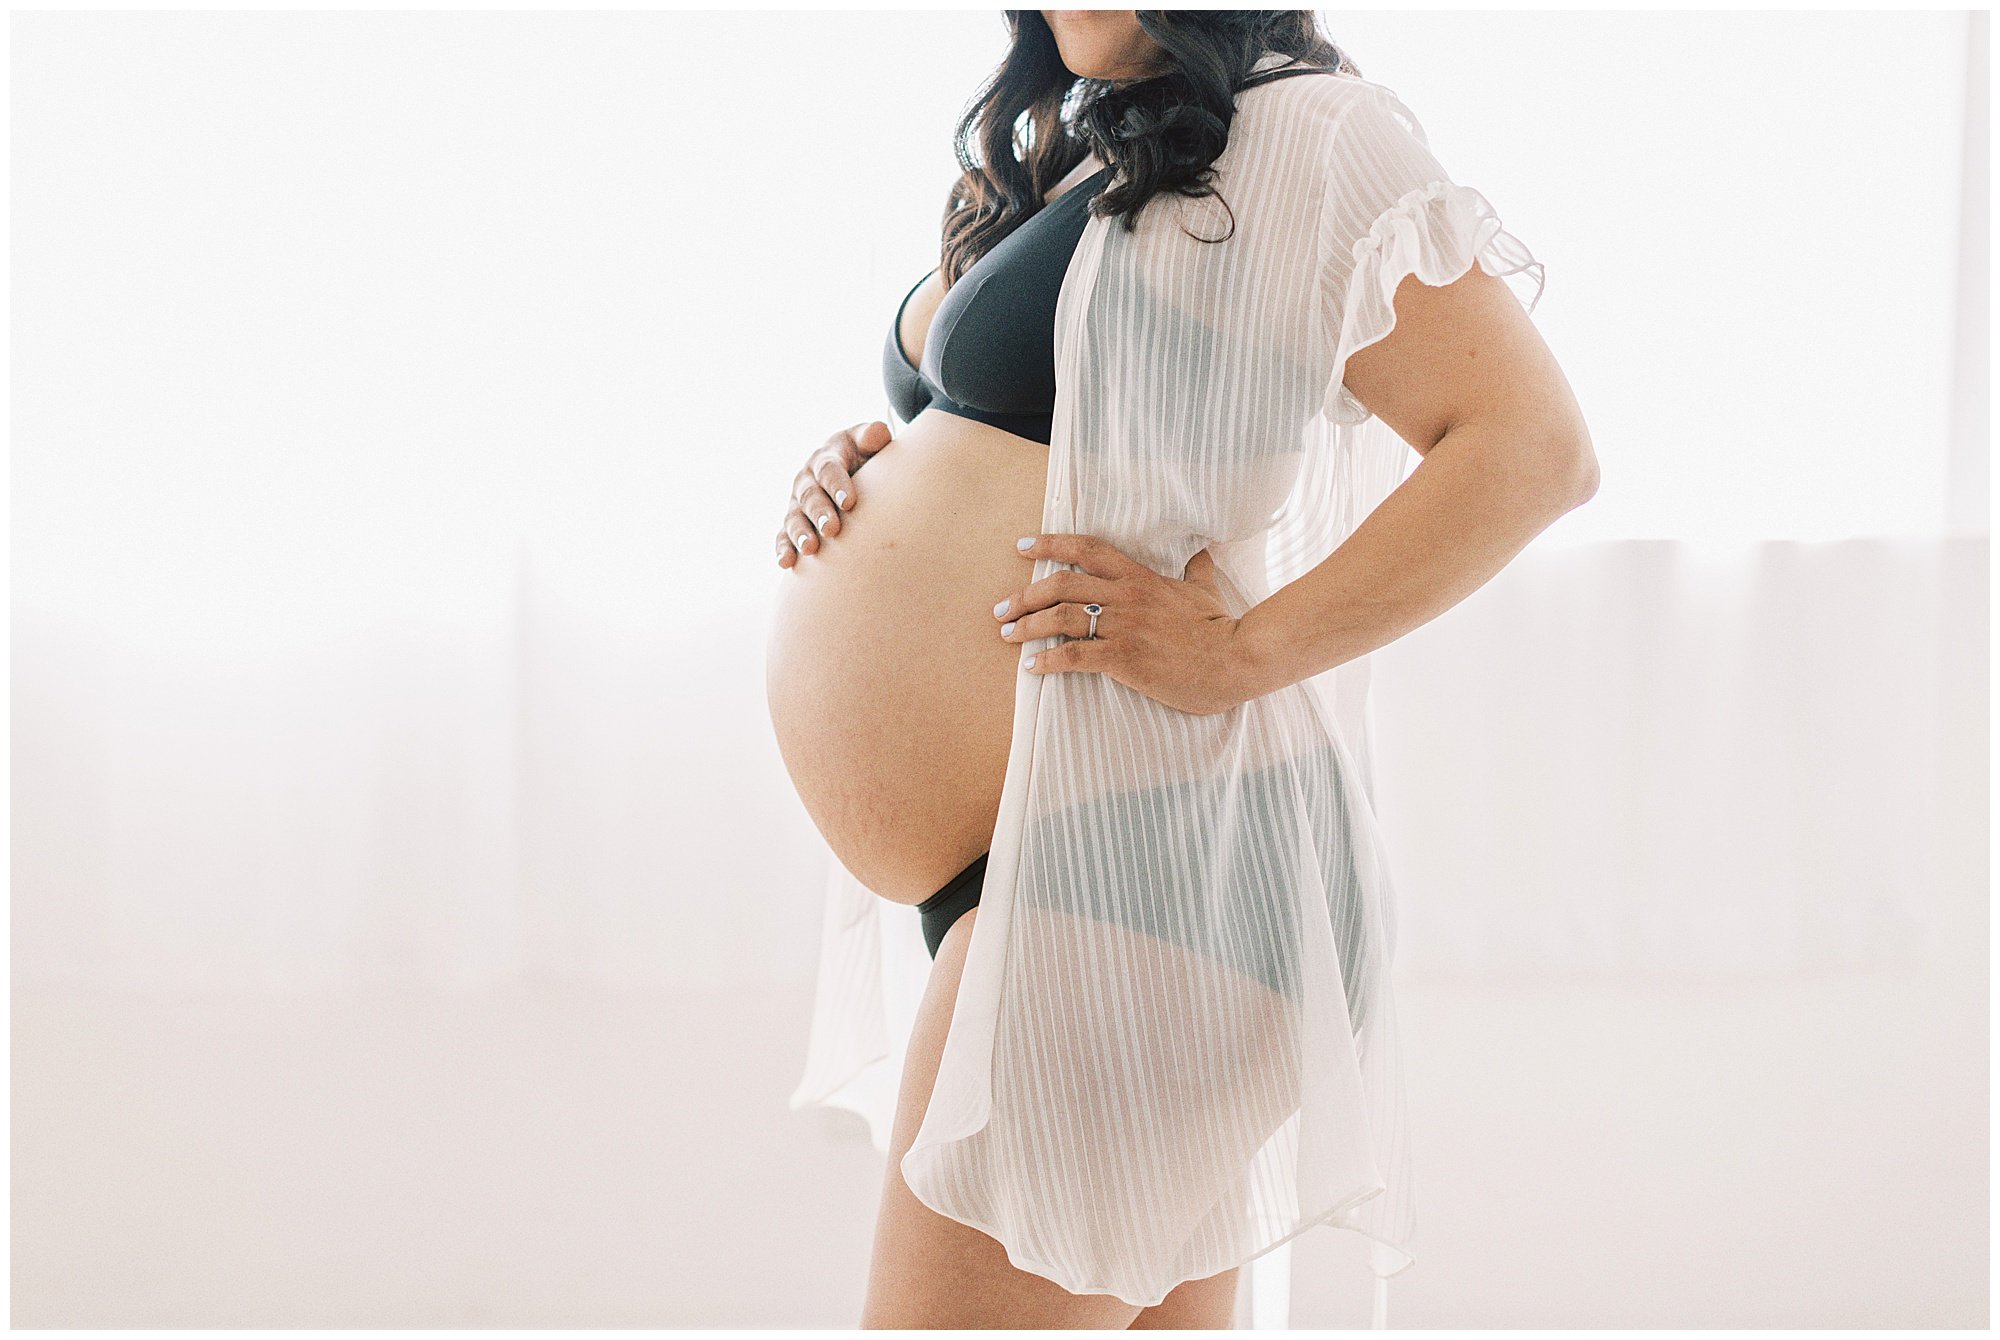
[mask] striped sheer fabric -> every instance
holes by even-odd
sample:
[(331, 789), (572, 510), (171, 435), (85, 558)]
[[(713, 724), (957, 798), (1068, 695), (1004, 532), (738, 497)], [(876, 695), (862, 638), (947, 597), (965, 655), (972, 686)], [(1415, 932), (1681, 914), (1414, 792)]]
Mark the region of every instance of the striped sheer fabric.
[[(1366, 658), (1216, 715), (1185, 715), (1099, 674), (1020, 675), (1010, 757), (977, 920), (932, 1099), (901, 1171), (921, 1201), (1002, 1241), (1015, 1264), (1078, 1291), (1155, 1305), (1179, 1282), (1216, 1274), (1321, 1223), (1364, 1235), (1379, 1280), (1412, 1264), (1413, 1180), (1391, 972), (1395, 943), (1394, 896), (1370, 793)], [(1206, 547), (1236, 615), (1323, 560), (1396, 485), (1417, 457), (1341, 384), (1346, 358), (1390, 331), (1400, 279), (1446, 284), (1476, 264), (1514, 280), (1532, 311), (1543, 271), (1477, 192), (1450, 182), (1412, 114), (1388, 88), (1347, 75), (1303, 74), (1244, 89), (1216, 181), (1225, 200), (1157, 199), (1132, 231), (1093, 217), (1067, 269), (1056, 318), (1057, 397), (1043, 531), (1099, 535), (1160, 572), (1177, 576)], [(929, 963), (911, 909), (873, 897), (834, 862), (829, 875), (816, 1013), (794, 1107), (820, 1102), (860, 1110), (885, 1150), (905, 1040)]]

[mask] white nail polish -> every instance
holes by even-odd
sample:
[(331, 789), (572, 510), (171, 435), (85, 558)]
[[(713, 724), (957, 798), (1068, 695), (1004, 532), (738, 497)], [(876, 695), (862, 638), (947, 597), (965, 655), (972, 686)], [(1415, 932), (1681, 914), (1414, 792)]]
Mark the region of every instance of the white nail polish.
[(848, 495), (845, 489), (835, 492), (834, 499), (837, 505), (844, 508)]
[(1011, 634), (1016, 625), (1015, 621), (1010, 621), (1002, 625), (1000, 632), (1003, 638)]
[(1023, 669), (1032, 669), (1036, 657), (1030, 654), (1023, 662)]
[(830, 517), (826, 515), (821, 515), (818, 519), (820, 527), (823, 529), (828, 525)]
[(1031, 547), (1035, 542), (1033, 537), (1024, 537), (1017, 540), (1017, 549), (1024, 551)]
[(994, 613), (996, 617), (1003, 616), (1006, 614), (1010, 604), (1010, 598), (999, 601), (994, 608)]

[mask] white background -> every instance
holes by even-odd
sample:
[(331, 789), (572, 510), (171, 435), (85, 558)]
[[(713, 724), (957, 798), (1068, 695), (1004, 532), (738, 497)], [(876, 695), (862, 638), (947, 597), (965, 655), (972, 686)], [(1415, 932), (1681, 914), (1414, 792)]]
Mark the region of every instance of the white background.
[[(23, 13), (12, 18), (13, 853), (17, 1325), (852, 1325), (882, 1166), (849, 1118), (782, 1109), (803, 1050), (825, 854), (788, 785), (763, 715), (762, 644), (788, 478), (829, 431), (883, 413), (878, 351), (896, 300), (933, 262), (955, 118), (1005, 41), (998, 13)], [(1446, 168), (1487, 195), (1550, 272), (1536, 319), (1585, 406), (1605, 482), (1486, 589), (1380, 655), (1377, 713), (1420, 1155), (1419, 1265), (1395, 1283), (1396, 1325), (1984, 1326), (1986, 1317), (1987, 264), (1984, 24), (1955, 13), (1340, 13), (1328, 31), (1417, 112)], [(1359, 1251), (1328, 1232), (1298, 1243), (1292, 1324), (1365, 1321)]]

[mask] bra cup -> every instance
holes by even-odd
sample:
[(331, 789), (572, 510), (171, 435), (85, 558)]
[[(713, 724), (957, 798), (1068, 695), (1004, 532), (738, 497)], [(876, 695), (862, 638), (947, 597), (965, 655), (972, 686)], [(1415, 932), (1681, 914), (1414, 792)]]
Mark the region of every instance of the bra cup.
[[(1089, 221), (1088, 202), (1111, 175), (1106, 167), (1066, 190), (981, 257), (948, 289), (934, 311), (916, 367), (921, 380), (951, 404), (977, 413), (1047, 420), (1055, 400), (1053, 333), (1055, 312), (1070, 259)], [(895, 389), (909, 372), (900, 341), (900, 309), (884, 354), (885, 378)], [(1040, 436), (1035, 424), (1009, 424), (1010, 429)], [(920, 384), (910, 390), (911, 403), (928, 392)]]
[[(1103, 182), (1088, 179), (1070, 188), (980, 258), (946, 294), (935, 313), (921, 364), (923, 375), (956, 403), (993, 414), (1048, 414), (1055, 392), (1053, 333), (1055, 311), (1067, 265), (1088, 221), (1087, 202)], [(983, 304), (995, 309), (990, 319), (983, 317)], [(1100, 180), (1108, 175), (1108, 168), (1092, 175)]]
[(919, 366), (923, 377), (957, 403), (980, 408), (989, 408), (974, 401), (962, 399), (957, 393), (963, 389), (952, 371), (962, 365), (962, 359), (953, 357), (951, 347), (953, 336), (967, 310), (973, 305), (991, 272), (980, 272), (976, 264), (954, 284), (935, 309), (926, 337)]
[(932, 397), (917, 369), (909, 364), (902, 348), (897, 328), (893, 323), (887, 334), (881, 356), (883, 384), (891, 407), (900, 422), (908, 423), (931, 402)]

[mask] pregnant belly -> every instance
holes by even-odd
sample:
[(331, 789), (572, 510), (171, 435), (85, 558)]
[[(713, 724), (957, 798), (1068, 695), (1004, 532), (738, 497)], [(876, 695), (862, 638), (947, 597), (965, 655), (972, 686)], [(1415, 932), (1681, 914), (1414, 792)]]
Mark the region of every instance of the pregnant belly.
[(926, 409), (856, 473), (858, 506), (841, 517), (841, 532), (783, 574), (766, 656), (768, 704), (780, 752), (803, 804), (835, 855), (860, 882), (887, 899), (912, 904), (929, 896), (990, 845), (1009, 752), (1021, 644), (1001, 640), (992, 606), (1033, 577), (1033, 562), (1017, 554), (1015, 540), (1040, 530), (1049, 447), (962, 417)]

